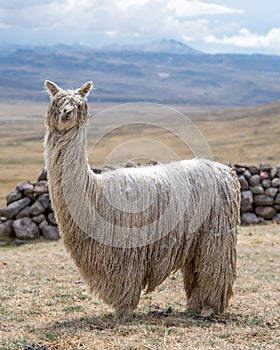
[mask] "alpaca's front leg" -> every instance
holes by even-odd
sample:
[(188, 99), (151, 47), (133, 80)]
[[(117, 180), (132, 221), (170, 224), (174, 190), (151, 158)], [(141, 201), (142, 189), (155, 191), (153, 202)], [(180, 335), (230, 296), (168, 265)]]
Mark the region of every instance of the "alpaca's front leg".
[(188, 297), (186, 312), (200, 312), (201, 310), (201, 304), (199, 296), (199, 289), (196, 285), (195, 287), (192, 287), (189, 298)]
[(186, 312), (200, 312), (200, 316), (207, 318), (207, 317), (211, 317), (214, 313), (214, 311), (212, 307), (206, 305), (202, 305), (202, 303), (200, 297), (200, 293), (199, 288), (196, 284), (196, 280), (192, 287), (190, 293), (186, 310)]
[(133, 286), (126, 294), (125, 297), (120, 300), (115, 301), (115, 302), (113, 306), (115, 311), (115, 317), (118, 321), (122, 322), (130, 320), (133, 316), (133, 312), (137, 307), (140, 299), (141, 291), (141, 285), (137, 283), (137, 286)]
[(115, 308), (115, 319), (121, 322), (123, 322), (128, 321), (132, 319), (133, 315), (134, 308), (128, 305), (129, 306), (121, 306), (117, 308)]

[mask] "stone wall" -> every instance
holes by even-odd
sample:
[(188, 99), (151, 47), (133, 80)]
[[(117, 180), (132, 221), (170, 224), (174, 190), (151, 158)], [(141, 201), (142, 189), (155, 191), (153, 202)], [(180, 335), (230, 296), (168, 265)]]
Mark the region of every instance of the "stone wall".
[(7, 194), (6, 199), (7, 206), (3, 208), (0, 208), (0, 242), (8, 242), (12, 240), (19, 244), (25, 240), (43, 237), (49, 240), (55, 240), (59, 238), (59, 235), (54, 214), (52, 209), (48, 191), (48, 184), (46, 176), (46, 172), (43, 171), (36, 182), (32, 182), (28, 181), (20, 183), (16, 186), (16, 189)]
[[(48, 191), (47, 173), (43, 171), (36, 182), (23, 182), (17, 185), (16, 189), (7, 194), (6, 198), (7, 206), (0, 209), (0, 244), (5, 244), (11, 241), (20, 244), (28, 239), (43, 238), (50, 240), (55, 240), (59, 238), (59, 234), (51, 204)], [(274, 169), (270, 164), (260, 164), (259, 167), (235, 164), (233, 167), (238, 175), (241, 187), (241, 206), (240, 210), (241, 218), (241, 222), (243, 225), (273, 222), (280, 223), (280, 166)], [(96, 168), (91, 168), (96, 173), (113, 170), (111, 166), (106, 166), (102, 169)], [(129, 167), (135, 167), (139, 165), (133, 162), (128, 162), (122, 166)], [(157, 162), (150, 162), (149, 165), (155, 165)]]
[(280, 166), (274, 168), (269, 164), (261, 163), (259, 167), (251, 165), (252, 166), (240, 165), (236, 164), (233, 167), (237, 173), (241, 187), (241, 206), (240, 210), (241, 214), (241, 223), (245, 225), (248, 224), (254, 224), (272, 222), (272, 221), (280, 223)]

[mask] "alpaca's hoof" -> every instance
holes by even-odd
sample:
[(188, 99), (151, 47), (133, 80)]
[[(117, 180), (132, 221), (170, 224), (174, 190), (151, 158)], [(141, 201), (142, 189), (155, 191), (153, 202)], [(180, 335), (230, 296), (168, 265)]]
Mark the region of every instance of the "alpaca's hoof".
[(122, 323), (131, 320), (133, 316), (133, 310), (132, 308), (128, 308), (126, 309), (121, 309), (116, 311), (115, 315), (115, 319), (119, 322)]
[(187, 308), (186, 306), (185, 313), (192, 315), (198, 314), (201, 310), (200, 308), (195, 308), (188, 306)]
[(201, 312), (200, 315), (201, 317), (205, 318), (209, 318), (213, 316), (214, 314), (214, 310), (210, 307), (204, 307)]

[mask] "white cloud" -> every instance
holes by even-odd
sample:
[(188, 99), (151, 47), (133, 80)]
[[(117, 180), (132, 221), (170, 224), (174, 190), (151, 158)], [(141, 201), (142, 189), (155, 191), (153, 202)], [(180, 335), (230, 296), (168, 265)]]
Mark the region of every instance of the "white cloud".
[[(254, 8), (249, 6), (248, 2), (228, 0), (96, 0), (12, 0), (6, 1), (0, 0), (0, 34), (9, 35), (9, 29), (15, 39), (20, 41), (22, 31), (26, 38), (36, 31), (36, 41), (52, 43), (59, 41), (68, 43), (78, 41), (91, 43), (106, 44), (111, 41), (118, 42), (153, 40), (164, 38), (171, 38), (201, 45), (206, 49), (219, 45), (254, 48), (271, 48), (280, 47), (280, 27), (268, 31), (270, 27), (278, 27), (278, 23), (271, 23), (266, 20), (266, 35), (260, 35), (256, 32), (260, 30), (262, 21), (257, 22), (261, 24), (257, 26), (254, 20), (248, 15), (248, 11), (254, 12), (261, 2), (257, 1)], [(267, 7), (271, 6), (269, 2), (274, 0), (267, 0), (269, 4), (265, 5)], [(243, 26), (252, 29), (239, 29)], [(250, 17), (251, 22), (245, 22)]]
[(242, 14), (243, 12), (242, 10), (228, 7), (226, 6), (218, 5), (214, 3), (206, 3), (202, 1), (196, 0), (188, 0), (190, 1), (182, 0), (168, 0), (167, 5), (168, 9), (172, 10), (176, 16), (181, 17), (191, 17), (205, 15), (217, 15), (222, 14), (237, 13)]
[(173, 31), (188, 35), (188, 33), (184, 33), (185, 26), (181, 19), (204, 15), (218, 15), (230, 13), (241, 13), (240, 10), (220, 5), (213, 3), (205, 2), (198, 0), (86, 0), (56, 0), (42, 1), (28, 0), (24, 1), (20, 0), (10, 0), (0, 4), (0, 23), (15, 25), (25, 28), (46, 28), (46, 26), (58, 28), (67, 31), (83, 32), (87, 30), (95, 32), (100, 30), (107, 31), (115, 31), (122, 34), (139, 33), (158, 33), (162, 32), (163, 35)]
[(214, 35), (209, 35), (204, 38), (207, 43), (224, 44), (231, 45), (242, 47), (257, 48), (271, 48), (280, 47), (280, 28), (275, 28), (271, 30), (265, 35), (259, 35), (255, 33), (251, 33), (248, 29), (244, 28), (240, 30), (239, 35), (229, 36), (225, 36), (221, 38), (218, 38)]
[(119, 0), (118, 3), (119, 8), (123, 10), (126, 10), (132, 7), (145, 5), (150, 1), (148, 0)]
[(118, 32), (113, 30), (108, 30), (104, 32), (108, 37), (113, 37), (111, 38), (118, 36)]

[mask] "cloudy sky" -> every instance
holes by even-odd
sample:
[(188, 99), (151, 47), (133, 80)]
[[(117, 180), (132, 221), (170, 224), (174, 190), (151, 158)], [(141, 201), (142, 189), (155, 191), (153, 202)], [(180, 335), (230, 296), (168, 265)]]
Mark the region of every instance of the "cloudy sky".
[(252, 52), (280, 54), (280, 0), (147, 0), (0, 0), (0, 43), (45, 44), (65, 43), (69, 44), (77, 42), (94, 46), (100, 46), (112, 44), (122, 44), (143, 43), (164, 39), (175, 39), (183, 42), (195, 48), (208, 52)]

